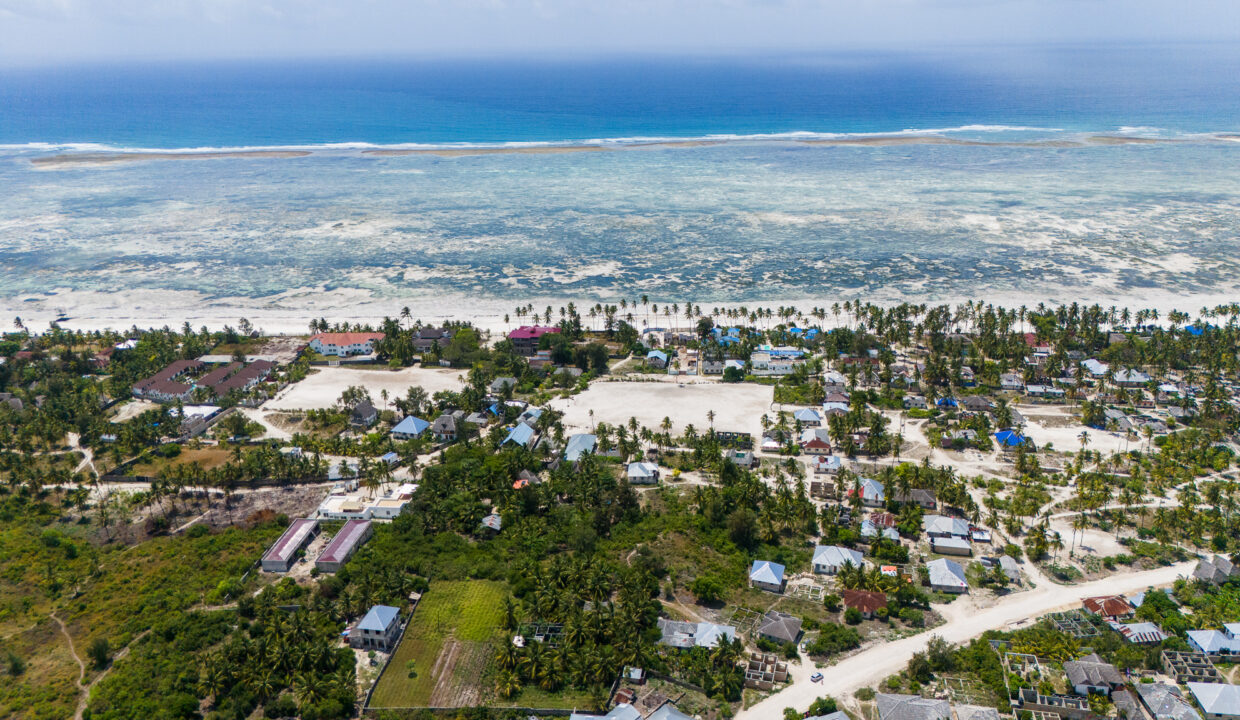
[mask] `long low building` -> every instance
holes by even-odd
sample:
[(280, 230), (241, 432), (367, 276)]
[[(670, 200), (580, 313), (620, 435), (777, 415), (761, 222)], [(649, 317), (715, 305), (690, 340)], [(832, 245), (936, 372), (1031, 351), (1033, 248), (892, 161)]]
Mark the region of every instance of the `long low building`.
[(346, 522), (316, 561), (316, 568), (322, 572), (336, 573), (343, 566), (359, 547), (367, 541), (373, 534), (371, 521), (354, 519)]
[(262, 570), (276, 573), (288, 572), (297, 560), (298, 552), (319, 534), (319, 523), (316, 519), (302, 518), (293, 521), (283, 534), (276, 541), (262, 558), (261, 563)]

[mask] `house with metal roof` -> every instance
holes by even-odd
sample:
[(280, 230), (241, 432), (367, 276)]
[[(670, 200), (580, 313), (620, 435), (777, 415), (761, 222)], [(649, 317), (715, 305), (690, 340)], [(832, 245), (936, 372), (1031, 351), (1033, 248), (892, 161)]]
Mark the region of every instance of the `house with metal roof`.
[(863, 505), (871, 507), (881, 507), (885, 502), (885, 487), (881, 482), (873, 478), (861, 478), (858, 483), (859, 487), (854, 489), (849, 489), (849, 496), (859, 493)]
[(968, 591), (968, 584), (963, 566), (951, 559), (941, 558), (925, 564), (929, 574), (929, 580), (932, 590), (941, 592), (964, 593)]
[(281, 536), (273, 544), (261, 559), (260, 564), (263, 571), (281, 573), (289, 571), (298, 559), (298, 553), (319, 534), (319, 523), (316, 519), (301, 518), (293, 521)]
[(932, 537), (930, 543), (932, 552), (940, 554), (967, 556), (972, 556), (972, 547), (968, 541), (957, 537)]
[(351, 647), (359, 649), (389, 651), (393, 648), (400, 632), (400, 617), (398, 608), (382, 605), (375, 605), (349, 632), (349, 642)]
[(1204, 630), (1190, 630), (1186, 632), (1186, 638), (1190, 647), (1208, 656), (1212, 659), (1240, 655), (1240, 624), (1234, 623), (1225, 624), (1223, 630), (1208, 629)]
[(648, 462), (631, 462), (627, 468), (627, 476), (630, 484), (657, 484), (659, 480), (660, 474), (659, 468), (657, 464)]
[(782, 593), (784, 585), (785, 566), (781, 564), (762, 560), (755, 560), (751, 566), (749, 577), (751, 586), (776, 593)]
[(1126, 641), (1136, 644), (1157, 644), (1171, 637), (1162, 631), (1158, 626), (1150, 622), (1121, 623), (1109, 620), (1108, 625), (1114, 630), (1122, 635)]
[(862, 522), (860, 528), (860, 535), (863, 540), (868, 540), (880, 537), (884, 539), (896, 542), (900, 541), (899, 533), (894, 528), (881, 526), (876, 523), (870, 518), (865, 518)]
[(1083, 599), (1082, 604), (1085, 610), (1109, 620), (1117, 620), (1131, 618), (1135, 611), (1122, 595), (1110, 595), (1108, 596), (1096, 596)]
[(1142, 704), (1154, 720), (1202, 720), (1201, 716), (1193, 706), (1183, 696), (1177, 686), (1162, 683), (1133, 683)]
[(925, 515), (922, 520), (923, 529), (930, 538), (937, 538), (955, 537), (960, 538), (968, 538), (970, 534), (970, 526), (968, 522), (960, 518), (937, 515)]
[(519, 423), (511, 429), (500, 445), (515, 444), (526, 448), (530, 447), (535, 435), (535, 430), (529, 425), (523, 423)]
[(597, 439), (595, 435), (591, 434), (577, 434), (570, 436), (566, 444), (564, 455), (564, 459), (569, 462), (577, 462), (583, 454), (594, 452), (597, 444)]
[[(956, 704), (953, 708), (955, 720), (999, 720), (1000, 717), (996, 708), (992, 707), (981, 706), (962, 704)], [(1136, 717), (1131, 720), (1138, 720)]]
[(822, 424), (822, 419), (818, 412), (810, 408), (804, 408), (794, 412), (794, 420), (805, 426), (816, 427)]
[(1081, 365), (1092, 377), (1099, 378), (1104, 376), (1108, 371), (1110, 367), (1108, 364), (1093, 358), (1082, 361)]
[(1205, 720), (1234, 720), (1240, 717), (1240, 686), (1220, 683), (1211, 683), (1189, 682), (1187, 686), (1194, 699), (1204, 712)]
[(643, 720), (640, 712), (629, 703), (619, 703), (610, 711), (604, 715), (574, 712), (570, 714), (569, 720)]
[(737, 635), (735, 627), (707, 622), (688, 622), (676, 621), (660, 617), (657, 623), (661, 633), (660, 644), (683, 649), (694, 647), (715, 648), (722, 639), (734, 640)]
[(392, 428), (392, 440), (411, 440), (423, 434), (431, 424), (421, 418), (415, 418), (410, 414), (408, 417), (396, 424), (396, 428)]
[(877, 610), (887, 606), (887, 596), (884, 592), (850, 589), (842, 589), (840, 593), (843, 604), (846, 608), (856, 609), (866, 618), (872, 618)]
[(666, 702), (647, 717), (646, 720), (693, 720), (690, 716), (684, 713), (677, 708), (670, 702)]
[(370, 538), (373, 533), (372, 525), (369, 520), (351, 519), (346, 522), (339, 532), (335, 535), (316, 561), (315, 566), (321, 572), (335, 573), (344, 565), (356, 550)]
[(946, 700), (924, 698), (918, 695), (879, 693), (875, 697), (880, 720), (952, 720), (950, 703)]
[(646, 359), (646, 364), (651, 367), (661, 369), (666, 367), (669, 359), (667, 353), (657, 350), (652, 350), (647, 353)]
[(829, 546), (817, 545), (813, 552), (812, 565), (814, 573), (835, 575), (846, 565), (850, 565), (859, 568), (864, 564), (862, 552), (838, 546)]

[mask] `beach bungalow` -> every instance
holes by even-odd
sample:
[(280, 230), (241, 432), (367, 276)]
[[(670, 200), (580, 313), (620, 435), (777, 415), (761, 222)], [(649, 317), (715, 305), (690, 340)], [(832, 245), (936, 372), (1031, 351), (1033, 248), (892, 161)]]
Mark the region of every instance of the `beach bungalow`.
[(929, 408), (926, 400), (922, 395), (906, 395), (903, 399), (903, 406), (907, 409), (914, 409), (925, 410)]
[(652, 350), (647, 353), (645, 361), (648, 366), (657, 369), (663, 369), (667, 367), (668, 363), (668, 355), (664, 352), (657, 350)]
[(515, 377), (507, 376), (496, 377), (489, 385), (488, 390), (491, 395), (502, 395), (507, 388), (516, 388), (517, 381)]
[(369, 400), (361, 400), (350, 410), (349, 423), (353, 427), (364, 428), (370, 427), (377, 419), (378, 414), (376, 409)]
[(655, 484), (659, 483), (660, 473), (658, 465), (650, 462), (633, 462), (628, 465), (627, 470), (628, 480), (630, 484)]
[(751, 566), (749, 577), (751, 586), (774, 593), (783, 593), (785, 578), (785, 566), (769, 561), (755, 560)]
[(835, 575), (846, 565), (850, 564), (858, 568), (862, 567), (864, 562), (862, 552), (838, 546), (829, 546), (817, 545), (814, 549), (812, 560), (812, 565), (814, 573)]
[(432, 425), (431, 429), (436, 441), (440, 443), (453, 442), (458, 438), (459, 428), (458, 418), (455, 413), (446, 413), (439, 416)]
[(392, 429), (390, 433), (394, 440), (401, 441), (405, 441), (417, 438), (431, 426), (429, 422), (413, 416), (407, 416), (396, 425)]
[(940, 592), (959, 593), (964, 593), (968, 591), (968, 584), (963, 567), (958, 563), (949, 559), (941, 558), (925, 564), (929, 575), (929, 583), (932, 590)]

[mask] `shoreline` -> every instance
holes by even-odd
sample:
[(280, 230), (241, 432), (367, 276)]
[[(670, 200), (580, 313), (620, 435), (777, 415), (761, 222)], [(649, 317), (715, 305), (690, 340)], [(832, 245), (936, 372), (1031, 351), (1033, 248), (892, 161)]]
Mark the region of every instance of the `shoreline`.
[[(481, 329), (499, 333), (530, 322), (529, 318), (517, 318), (513, 312), (516, 305), (558, 308), (572, 302), (583, 312), (597, 302), (618, 305), (620, 298), (533, 295), (517, 298), (474, 297), (461, 294), (441, 295), (429, 299), (413, 290), (404, 299), (372, 297), (360, 290), (332, 291), (310, 288), (267, 298), (210, 298), (193, 291), (158, 290), (101, 292), (60, 290), (56, 295), (0, 298), (0, 315), (9, 328), (18, 316), (31, 331), (43, 332), (63, 308), (70, 319), (58, 325), (67, 330), (122, 332), (130, 328), (179, 327), (188, 322), (195, 330), (204, 325), (213, 330), (236, 325), (243, 316), (266, 335), (305, 335), (310, 319), (377, 325), (385, 317), (398, 317), (407, 306), (412, 319), (439, 324), (450, 321), (467, 321)], [(807, 315), (814, 306), (828, 310), (823, 327), (838, 324), (830, 310), (833, 303), (858, 300), (888, 307), (902, 302), (956, 306), (972, 299), (1011, 309), (1072, 305), (1158, 310), (1163, 318), (1173, 309), (1195, 316), (1200, 308), (1233, 303), (1236, 293), (1184, 295), (1168, 291), (1145, 295), (1118, 296), (1090, 293), (1037, 296), (1012, 291), (989, 293), (982, 291), (969, 296), (896, 296), (856, 295), (783, 297), (746, 301), (693, 300), (706, 314), (711, 309), (795, 307)], [(676, 318), (650, 315), (650, 326), (689, 330), (698, 319), (686, 320), (682, 313)], [(639, 331), (645, 327), (646, 312), (639, 306), (629, 310)], [(651, 303), (663, 306), (665, 298), (651, 294)], [(628, 300), (638, 301), (643, 293), (636, 290)], [(847, 313), (841, 313), (838, 325), (847, 323)], [(601, 328), (601, 318), (594, 321)]]
[(445, 158), (498, 155), (550, 155), (712, 147), (725, 145), (780, 144), (792, 147), (890, 147), (924, 145), (943, 145), (965, 147), (1005, 147), (1063, 149), (1114, 146), (1202, 143), (1228, 144), (1240, 142), (1240, 133), (1218, 133), (1178, 138), (1099, 133), (1070, 137), (1021, 140), (993, 140), (953, 137), (940, 133), (899, 133), (832, 137), (764, 136), (725, 138), (693, 138), (624, 142), (592, 142), (514, 146), (466, 146), (452, 145), (420, 147), (336, 147), (332, 145), (210, 150), (121, 150), (59, 151), (55, 154), (30, 158), (30, 165), (40, 168), (105, 165), (150, 160), (253, 159), (291, 159), (312, 156), (356, 155), (361, 157), (384, 158), (414, 156), (429, 156)]

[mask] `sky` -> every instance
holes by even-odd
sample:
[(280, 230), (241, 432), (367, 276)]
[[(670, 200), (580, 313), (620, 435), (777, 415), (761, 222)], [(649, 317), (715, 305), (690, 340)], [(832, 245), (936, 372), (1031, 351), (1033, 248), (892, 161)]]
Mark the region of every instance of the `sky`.
[(891, 50), (977, 45), (1079, 43), (1240, 42), (1240, 0), (0, 0), (0, 66), (72, 64), (79, 61), (188, 60), (319, 57), (556, 55), (641, 54), (731, 54), (780, 51)]

